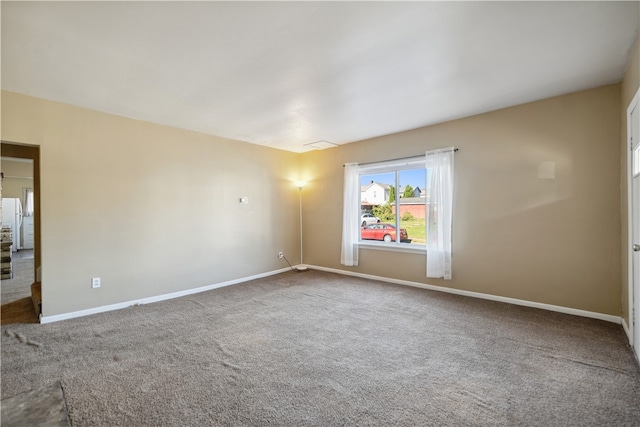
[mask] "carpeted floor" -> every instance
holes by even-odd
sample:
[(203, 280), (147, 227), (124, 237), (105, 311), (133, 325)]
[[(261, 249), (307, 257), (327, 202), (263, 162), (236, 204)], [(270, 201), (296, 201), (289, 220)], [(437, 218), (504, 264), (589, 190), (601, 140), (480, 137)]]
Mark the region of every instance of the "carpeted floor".
[(621, 327), (607, 322), (309, 270), (305, 273), (287, 273), (178, 299), (45, 325), (10, 325), (2, 328), (2, 399), (61, 382), (72, 426), (116, 425), (131, 426), (260, 425), (317, 426), (363, 425), (484, 426), (488, 425), (579, 426), (640, 426), (640, 373)]

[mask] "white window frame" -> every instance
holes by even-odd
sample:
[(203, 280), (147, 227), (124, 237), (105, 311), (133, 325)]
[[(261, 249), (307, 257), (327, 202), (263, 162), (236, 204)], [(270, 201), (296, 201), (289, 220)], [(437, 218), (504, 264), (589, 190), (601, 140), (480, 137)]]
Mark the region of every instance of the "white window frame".
[[(365, 164), (359, 166), (358, 175), (358, 182), (360, 182), (363, 175), (368, 175), (386, 173), (394, 173), (395, 177), (393, 185), (398, 186), (398, 173), (402, 171), (418, 169), (425, 169), (425, 177), (424, 188), (427, 188), (425, 160), (424, 156), (417, 156), (415, 157)], [(390, 242), (384, 242), (369, 240), (362, 240), (360, 236), (357, 243), (360, 248), (377, 250), (426, 254), (426, 244), (404, 243), (398, 241)], [(397, 230), (396, 239), (399, 235), (400, 225), (400, 190), (395, 190), (396, 221), (395, 225)], [(361, 193), (357, 200), (359, 212), (362, 204), (362, 197)], [(423, 204), (426, 212), (426, 197)]]

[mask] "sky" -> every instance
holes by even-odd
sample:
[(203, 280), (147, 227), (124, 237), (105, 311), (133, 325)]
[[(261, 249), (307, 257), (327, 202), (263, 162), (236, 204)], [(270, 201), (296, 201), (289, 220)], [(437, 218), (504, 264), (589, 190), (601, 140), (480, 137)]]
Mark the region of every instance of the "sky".
[[(424, 190), (425, 188), (425, 169), (412, 169), (414, 170), (400, 171), (399, 176), (399, 186), (403, 191), (408, 183), (414, 189), (418, 186)], [(381, 174), (361, 175), (361, 185), (363, 186), (369, 184), (371, 180), (379, 183), (393, 185), (394, 179), (394, 173), (385, 173)]]

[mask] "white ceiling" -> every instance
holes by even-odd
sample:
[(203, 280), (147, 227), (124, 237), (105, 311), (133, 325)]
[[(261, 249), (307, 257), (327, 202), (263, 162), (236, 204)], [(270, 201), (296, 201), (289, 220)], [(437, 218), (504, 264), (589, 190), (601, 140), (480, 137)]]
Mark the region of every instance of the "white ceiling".
[(557, 95), (621, 81), (638, 30), (639, 10), (637, 2), (184, 2), (1, 2), (2, 89), (143, 120), (297, 152), (309, 151), (307, 144), (320, 140), (341, 144), (411, 129)]

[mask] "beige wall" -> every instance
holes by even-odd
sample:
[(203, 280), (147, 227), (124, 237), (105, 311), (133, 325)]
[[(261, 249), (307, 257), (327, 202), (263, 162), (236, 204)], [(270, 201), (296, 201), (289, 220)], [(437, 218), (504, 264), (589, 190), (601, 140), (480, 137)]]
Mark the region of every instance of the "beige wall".
[[(310, 183), (305, 189), (305, 263), (556, 305), (620, 316), (621, 293), (620, 156), (620, 84), (545, 100), (424, 128), (346, 145), (331, 149), (303, 154), (301, 172)], [(375, 161), (420, 154), (426, 150), (454, 145), (461, 150), (456, 154), (453, 245), (453, 281), (425, 279), (425, 255), (362, 249), (358, 268), (339, 265), (341, 234), (343, 163)], [(556, 180), (538, 179), (537, 168), (544, 161), (556, 161)]]
[(628, 197), (627, 180), (628, 166), (627, 133), (627, 108), (638, 90), (640, 86), (640, 43), (636, 40), (624, 79), (621, 84), (621, 174), (620, 178), (621, 184), (621, 221), (622, 241), (621, 250), (622, 251), (621, 294), (622, 316), (629, 325), (629, 289), (628, 270), (629, 266), (628, 257), (628, 251), (631, 243), (628, 238)]
[(24, 206), (25, 203), (23, 195), (23, 188), (33, 188), (33, 179), (13, 178), (4, 178), (2, 185), (2, 197), (7, 198), (19, 198)]
[(17, 161), (6, 159), (1, 159), (1, 171), (3, 172), (4, 176), (2, 184), (2, 197), (20, 198), (24, 206), (23, 188), (29, 188), (33, 189), (33, 162)]
[(33, 162), (31, 161), (21, 159), (17, 160), (10, 158), (4, 158), (0, 159), (0, 163), (1, 171), (6, 175), (24, 178), (33, 178)]
[[(620, 315), (622, 297), (620, 185), (622, 85), (612, 85), (428, 127), (299, 155), (106, 114), (2, 91), (2, 140), (40, 145), (42, 224), (43, 313), (48, 316), (189, 289), (270, 271), (286, 266), (275, 255), (281, 249), (297, 263), (297, 192), (290, 180), (300, 178), (309, 180), (304, 190), (305, 263), (617, 315)], [(361, 249), (361, 265), (352, 269), (339, 265), (342, 206), (343, 162), (365, 162), (419, 154), (429, 149), (452, 145), (462, 149), (456, 155), (456, 191), (454, 221), (454, 281), (426, 280), (424, 255)], [(539, 163), (556, 161), (556, 180), (541, 180), (536, 176)], [(100, 275), (103, 288), (91, 290), (90, 278)], [(248, 206), (237, 203), (240, 196), (250, 197)]]
[[(209, 285), (287, 267), (277, 256), (279, 249), (288, 254), (297, 254), (297, 190), (290, 181), (298, 178), (299, 156), (295, 154), (101, 113), (2, 91), (2, 140), (40, 146), (43, 315), (49, 316)], [(102, 277), (101, 289), (90, 289), (91, 277)], [(249, 197), (249, 205), (240, 205), (237, 200), (243, 196)]]

